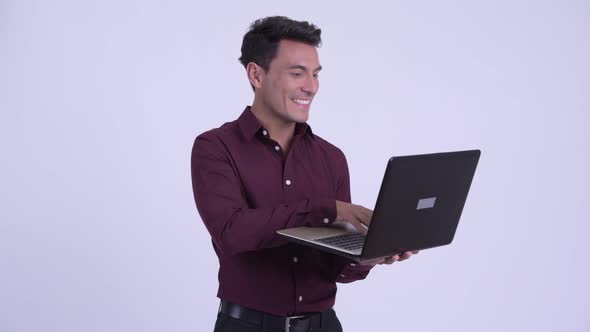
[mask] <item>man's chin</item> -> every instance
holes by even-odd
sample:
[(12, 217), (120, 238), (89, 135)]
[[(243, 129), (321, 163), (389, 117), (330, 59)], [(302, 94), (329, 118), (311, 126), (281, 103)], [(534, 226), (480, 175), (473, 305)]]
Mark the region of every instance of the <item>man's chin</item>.
[(308, 121), (308, 117), (297, 117), (299, 118), (295, 118), (294, 121), (297, 123), (306, 123)]
[(291, 116), (292, 120), (298, 123), (304, 123), (308, 121), (309, 115), (309, 111), (307, 110), (296, 110), (296, 111), (291, 113)]

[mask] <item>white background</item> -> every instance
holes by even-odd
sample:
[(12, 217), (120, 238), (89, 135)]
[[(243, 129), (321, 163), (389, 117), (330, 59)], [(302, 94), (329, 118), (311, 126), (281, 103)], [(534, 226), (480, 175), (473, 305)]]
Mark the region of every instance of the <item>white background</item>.
[(276, 1), (19, 1), (0, 0), (0, 332), (187, 331), (212, 330), (217, 308), (217, 263), (208, 234), (194, 207), (190, 177), (190, 152), (195, 135), (234, 119), (254, 97), (239, 61), (241, 40), (253, 19), (278, 14), (316, 23), (323, 31), (321, 87), (309, 120), (314, 132), (340, 147), (347, 156), (351, 172), (353, 201), (372, 208), (389, 156), (477, 148), (483, 153), (454, 242), (449, 246), (423, 252), (406, 262), (374, 268), (367, 280), (339, 286), (336, 309), (347, 331), (590, 331), (590, 289), (588, 203), (590, 75), (590, 4), (586, 1), (396, 1), (329, 2), (304, 1), (281, 4)]

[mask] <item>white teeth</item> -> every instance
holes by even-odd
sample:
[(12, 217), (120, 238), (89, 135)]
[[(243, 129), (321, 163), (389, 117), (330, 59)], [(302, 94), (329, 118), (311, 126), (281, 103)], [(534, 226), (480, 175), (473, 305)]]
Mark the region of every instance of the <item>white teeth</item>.
[(311, 102), (311, 100), (301, 99), (292, 98), (291, 100), (292, 100), (296, 103), (300, 104), (307, 105)]

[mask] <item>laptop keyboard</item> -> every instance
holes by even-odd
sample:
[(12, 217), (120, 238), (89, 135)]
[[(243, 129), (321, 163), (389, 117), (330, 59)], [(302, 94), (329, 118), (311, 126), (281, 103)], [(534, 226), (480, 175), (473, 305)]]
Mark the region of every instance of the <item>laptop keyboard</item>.
[(316, 240), (316, 241), (333, 246), (344, 249), (349, 250), (354, 250), (362, 248), (364, 244), (366, 236), (361, 233), (348, 233), (340, 235), (319, 239)]

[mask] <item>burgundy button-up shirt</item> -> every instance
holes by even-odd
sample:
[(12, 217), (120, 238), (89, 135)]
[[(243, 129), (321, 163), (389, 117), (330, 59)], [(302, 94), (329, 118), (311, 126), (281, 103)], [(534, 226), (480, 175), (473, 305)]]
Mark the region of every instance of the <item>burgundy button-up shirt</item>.
[(247, 106), (238, 119), (206, 132), (197, 137), (193, 146), (191, 166), (194, 197), (200, 215), (211, 236), (214, 249), (220, 261), (218, 298), (251, 308), (282, 316), (325, 311), (334, 305), (337, 282), (349, 282), (365, 278), (371, 267), (356, 265), (353, 261), (303, 246), (287, 242), (276, 234), (277, 230), (302, 226), (324, 226), (333, 222), (336, 217), (336, 200), (351, 202), (348, 165), (342, 151), (313, 133), (307, 124), (297, 124), (289, 153), (285, 154), (279, 144), (270, 136)]

